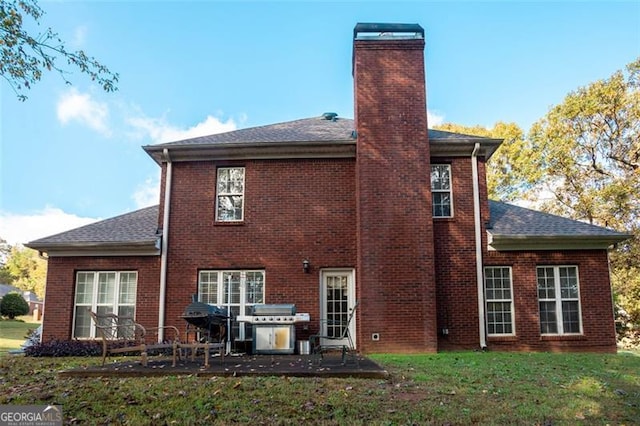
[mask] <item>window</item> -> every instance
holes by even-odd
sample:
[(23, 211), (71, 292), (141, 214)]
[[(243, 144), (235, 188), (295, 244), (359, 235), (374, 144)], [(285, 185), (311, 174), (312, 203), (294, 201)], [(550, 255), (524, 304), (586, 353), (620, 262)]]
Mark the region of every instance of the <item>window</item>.
[(485, 295), (486, 301), (487, 331), (489, 335), (514, 335), (514, 314), (512, 298), (512, 290), (511, 267), (485, 267)]
[(451, 166), (448, 165), (435, 164), (431, 166), (431, 183), (433, 212), (433, 217), (452, 217), (451, 177)]
[(581, 334), (581, 318), (579, 298), (578, 270), (576, 266), (545, 266), (537, 268), (537, 281), (540, 317), (540, 329), (542, 334)]
[[(225, 307), (229, 307), (234, 317), (240, 315), (249, 315), (250, 306), (264, 303), (265, 283), (265, 271), (200, 271), (199, 275), (198, 292), (199, 301), (210, 304)], [(245, 340), (251, 336), (251, 324), (234, 322), (232, 329), (233, 337), (237, 340)]]
[(237, 222), (243, 220), (244, 202), (244, 181), (245, 169), (242, 167), (234, 167), (232, 168), (218, 168), (217, 173), (217, 189), (216, 212), (216, 220), (223, 222)]
[(100, 315), (113, 313), (120, 316), (135, 317), (136, 290), (137, 286), (137, 272), (104, 272), (84, 271), (76, 273), (76, 283), (73, 338), (96, 338), (96, 329), (87, 310), (91, 310)]

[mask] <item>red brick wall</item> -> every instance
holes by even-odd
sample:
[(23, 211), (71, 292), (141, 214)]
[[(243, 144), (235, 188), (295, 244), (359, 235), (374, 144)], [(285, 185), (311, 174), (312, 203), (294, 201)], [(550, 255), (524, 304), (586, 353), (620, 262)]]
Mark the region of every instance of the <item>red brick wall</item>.
[[(561, 351), (578, 350), (606, 352), (616, 352), (616, 346), (612, 295), (610, 286), (607, 254), (605, 250), (583, 250), (579, 251), (535, 252), (490, 252), (485, 255), (485, 265), (512, 266), (516, 334), (515, 338), (489, 338), (489, 348), (507, 350), (528, 350)], [(541, 336), (539, 328), (539, 311), (537, 293), (536, 266), (573, 265), (578, 267), (580, 299), (582, 314), (583, 336)]]
[[(430, 179), (429, 148), (427, 130), (424, 60), (424, 40), (373, 40), (354, 40), (354, 81), (356, 129), (358, 133), (357, 166), (356, 177), (357, 181), (358, 295), (361, 305), (358, 326), (359, 349), (369, 352), (416, 352), (437, 350), (436, 309)], [(372, 333), (379, 333), (380, 341), (372, 341)]]
[[(309, 330), (318, 331), (319, 301), (320, 296), (319, 273), (321, 268), (336, 267), (355, 268), (355, 184), (354, 159), (324, 159), (320, 160), (270, 160), (214, 163), (206, 162), (174, 163), (173, 172), (167, 289), (166, 323), (183, 327), (185, 322), (180, 317), (192, 294), (197, 293), (198, 271), (202, 269), (265, 269), (266, 303), (295, 303), (299, 312), (310, 312), (312, 320)], [(215, 222), (216, 166), (245, 166), (245, 204), (244, 221), (239, 224), (221, 224)], [(311, 261), (311, 273), (305, 274), (301, 265), (304, 259)]]
[(158, 318), (159, 268), (160, 260), (159, 255), (149, 257), (50, 257), (48, 263), (45, 311), (43, 319), (43, 337), (44, 341), (53, 339), (66, 340), (71, 338), (74, 310), (75, 284), (75, 276), (77, 271), (114, 271), (133, 270), (138, 272), (136, 320), (146, 327), (157, 326)]

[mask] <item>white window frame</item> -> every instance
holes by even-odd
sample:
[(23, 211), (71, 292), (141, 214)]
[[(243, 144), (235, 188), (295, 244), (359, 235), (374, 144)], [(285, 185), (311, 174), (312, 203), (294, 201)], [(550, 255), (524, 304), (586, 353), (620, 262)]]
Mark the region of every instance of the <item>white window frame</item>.
[[(249, 310), (253, 306), (265, 303), (266, 285), (266, 275), (265, 270), (200, 270), (198, 276), (198, 300), (202, 302), (227, 308), (230, 307), (234, 315), (246, 315), (250, 314)], [(241, 323), (235, 322), (233, 328), (234, 338), (237, 340), (246, 340), (252, 337), (252, 325), (248, 323)], [(231, 285), (231, 304), (227, 297), (229, 285), (228, 278), (235, 275), (237, 275), (239, 279), (236, 291), (232, 281)], [(251, 293), (249, 288), (252, 284), (252, 278), (256, 279), (254, 285), (262, 287), (261, 294)]]
[[(579, 269), (577, 265), (539, 265), (536, 269), (536, 279), (538, 300), (539, 318), (539, 322), (541, 335), (548, 335), (552, 336), (561, 335), (583, 335), (583, 327), (581, 307), (580, 286)], [(539, 306), (544, 302), (555, 302), (555, 319), (557, 328), (557, 332), (553, 333), (548, 333), (542, 332), (542, 311)], [(575, 332), (564, 331), (563, 306), (562, 302), (577, 302), (578, 324), (579, 331)], [(562, 268), (566, 269), (571, 268), (575, 269), (576, 289), (576, 297), (563, 297), (562, 292), (562, 285), (560, 273)], [(554, 296), (541, 298), (540, 295), (540, 279), (545, 277), (540, 276), (540, 269), (553, 269), (553, 282)]]
[[(487, 319), (487, 336), (515, 336), (516, 332), (515, 315), (515, 309), (513, 301), (513, 281), (512, 268), (509, 266), (487, 266), (484, 268), (485, 286), (485, 312)], [(492, 303), (509, 303), (510, 320), (511, 332), (493, 333), (489, 331), (491, 324), (489, 320), (490, 311), (489, 304)], [(490, 270), (499, 270), (501, 275), (500, 279), (503, 279), (502, 274), (504, 270), (508, 270), (509, 292), (509, 298), (501, 297), (489, 297), (489, 281), (496, 278), (494, 273), (490, 279), (488, 271)], [(499, 324), (507, 324), (503, 322)], [(498, 291), (503, 288), (502, 286)]]
[[(246, 171), (245, 167), (218, 167), (216, 174), (216, 189), (215, 212), (215, 218), (216, 222), (244, 222), (245, 191), (245, 183)], [(223, 172), (230, 170), (242, 170), (242, 187), (240, 191), (233, 191), (221, 190), (220, 184)], [(229, 218), (221, 217), (222, 212), (220, 209), (220, 200), (224, 197), (241, 197), (240, 218)]]
[[(79, 309), (90, 310), (96, 313), (113, 313), (117, 315), (122, 315), (120, 308), (129, 308), (133, 311), (132, 315), (126, 315), (135, 318), (136, 310), (137, 287), (138, 275), (137, 271), (76, 271), (74, 299), (72, 334), (73, 338), (78, 339), (94, 339), (97, 337), (95, 325), (88, 314), (83, 312), (83, 318), (85, 322), (89, 324), (89, 335), (76, 336), (77, 314)], [(102, 282), (100, 277), (105, 277), (111, 274), (114, 274), (113, 291), (113, 299), (110, 301), (101, 300), (102, 296), (106, 294), (100, 287)], [(84, 283), (91, 286), (90, 293), (85, 292), (79, 293), (79, 283), (80, 277), (87, 277), (92, 275), (92, 279), (83, 281)], [(133, 284), (133, 290), (121, 295), (121, 292), (126, 284)], [(134, 277), (132, 281), (122, 282), (125, 275), (129, 277)], [(79, 301), (81, 294), (85, 294), (89, 297), (84, 297)], [(121, 300), (124, 295), (125, 301)], [(98, 312), (101, 310), (108, 312)]]
[[(450, 164), (431, 164), (431, 176), (433, 176), (434, 170), (435, 168), (444, 167), (448, 170), (448, 188), (435, 188), (433, 180), (431, 181), (432, 201), (432, 213), (433, 217), (438, 218), (450, 218), (454, 216), (453, 199), (452, 177), (451, 172), (452, 172)], [(436, 211), (435, 194), (449, 194), (449, 215), (437, 215)]]

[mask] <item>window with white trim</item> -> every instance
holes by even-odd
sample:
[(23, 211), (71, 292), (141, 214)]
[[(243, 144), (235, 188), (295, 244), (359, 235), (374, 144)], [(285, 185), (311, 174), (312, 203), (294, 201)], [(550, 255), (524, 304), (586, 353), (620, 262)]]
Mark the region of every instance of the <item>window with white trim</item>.
[(245, 167), (222, 167), (217, 169), (217, 184), (216, 207), (216, 220), (222, 222), (238, 222), (243, 221), (244, 203), (244, 189)]
[(571, 334), (578, 334), (582, 333), (581, 322), (581, 311), (579, 295), (579, 279), (577, 266), (542, 266), (537, 268), (537, 281), (540, 317), (540, 328), (541, 334), (552, 334), (556, 335)]
[(451, 180), (451, 166), (447, 164), (431, 164), (431, 187), (432, 195), (433, 217), (452, 217), (452, 203)]
[(487, 331), (488, 335), (515, 335), (512, 282), (512, 276), (511, 267), (485, 267), (484, 271), (485, 281), (485, 293), (487, 324)]
[[(251, 306), (264, 303), (265, 287), (265, 272), (261, 270), (227, 271), (205, 270), (199, 272), (198, 293), (198, 300), (204, 303), (229, 308), (234, 317), (240, 315), (249, 315)], [(233, 337), (237, 340), (244, 340), (250, 338), (252, 334), (251, 324), (247, 323), (234, 322), (232, 328)]]
[(76, 285), (74, 311), (73, 338), (96, 338), (96, 329), (87, 310), (91, 310), (99, 315), (112, 314), (134, 318), (137, 286), (137, 272), (127, 271), (78, 271), (76, 275)]

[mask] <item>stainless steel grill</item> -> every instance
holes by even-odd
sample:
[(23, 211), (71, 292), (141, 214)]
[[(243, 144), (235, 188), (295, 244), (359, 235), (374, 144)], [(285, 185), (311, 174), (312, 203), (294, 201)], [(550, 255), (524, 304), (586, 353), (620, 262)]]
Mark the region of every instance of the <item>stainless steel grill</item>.
[(255, 305), (251, 310), (251, 315), (239, 316), (235, 319), (239, 322), (244, 322), (253, 324), (252, 343), (253, 354), (293, 354), (295, 346), (295, 323), (310, 322), (310, 315), (307, 313), (296, 313), (296, 306), (293, 304), (264, 304), (262, 305)]

